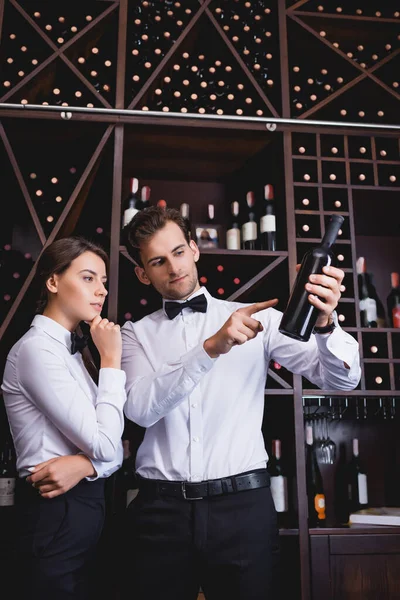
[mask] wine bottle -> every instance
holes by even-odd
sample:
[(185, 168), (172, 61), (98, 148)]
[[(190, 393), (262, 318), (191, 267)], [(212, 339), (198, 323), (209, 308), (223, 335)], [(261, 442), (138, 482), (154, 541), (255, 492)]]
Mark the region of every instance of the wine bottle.
[(276, 510), (278, 514), (278, 522), (279, 526), (287, 526), (288, 504), (288, 494), (287, 477), (282, 464), (281, 455), (281, 440), (277, 439), (272, 440), (272, 454), (268, 462), (268, 469), (271, 479), (271, 492)]
[(3, 446), (0, 455), (0, 509), (14, 505), (15, 484), (17, 475), (12, 446), (10, 442), (6, 441)]
[(349, 466), (348, 489), (349, 513), (354, 512), (368, 507), (367, 473), (359, 457), (359, 442), (357, 438), (354, 438), (352, 442), (353, 450), (353, 454)]
[(143, 210), (149, 207), (150, 205), (150, 200), (151, 188), (146, 185), (142, 187), (140, 195), (140, 200), (138, 200), (136, 207), (137, 210)]
[(322, 477), (316, 456), (313, 440), (313, 431), (311, 425), (306, 425), (306, 483), (308, 502), (308, 521), (309, 527), (324, 527), (326, 524), (326, 514), (325, 497)]
[(361, 316), (361, 326), (374, 328), (377, 327), (385, 327), (386, 322), (383, 305), (379, 298), (372, 280), (372, 275), (367, 272), (365, 257), (359, 257), (356, 262), (356, 267), (358, 278), (359, 298), (360, 300), (359, 305)]
[(241, 246), (241, 241), (239, 221), (239, 202), (233, 201), (231, 204), (231, 218), (230, 222), (229, 227), (226, 234), (226, 245), (227, 249), (234, 250), (240, 250)]
[(387, 310), (389, 325), (394, 328), (400, 328), (400, 278), (399, 273), (395, 272), (391, 272), (391, 284), (392, 288), (387, 298)]
[(276, 251), (276, 222), (275, 211), (274, 190), (272, 184), (267, 184), (264, 188), (264, 198), (265, 202), (264, 209), (264, 214), (260, 220), (260, 237), (261, 249), (269, 251)]
[(214, 204), (208, 204), (207, 207), (207, 223), (210, 224), (214, 224), (215, 222), (215, 209)]
[(121, 472), (122, 486), (124, 498), (124, 505), (127, 507), (136, 496), (138, 492), (138, 488), (135, 475), (135, 468), (134, 459), (131, 453), (129, 440), (125, 439), (123, 442), (123, 462), (121, 468)]
[(256, 250), (257, 236), (257, 224), (255, 220), (255, 195), (253, 191), (249, 191), (246, 195), (247, 215), (246, 221), (242, 224), (242, 245), (243, 249), (252, 250)]
[(185, 223), (186, 228), (190, 238), (192, 238), (191, 223), (189, 217), (190, 212), (190, 208), (188, 203), (182, 203), (180, 206), (180, 212), (183, 219)]
[(130, 191), (128, 196), (125, 201), (124, 205), (123, 220), (123, 228), (127, 225), (138, 211), (137, 205), (139, 200), (137, 195), (139, 184), (138, 178), (130, 178)]
[(306, 252), (302, 260), (300, 268), (286, 308), (282, 317), (279, 329), (280, 332), (292, 338), (302, 341), (308, 341), (319, 315), (319, 310), (310, 303), (308, 297), (309, 295), (305, 287), (309, 280), (309, 276), (313, 274), (321, 274), (324, 266), (330, 266), (333, 262), (334, 256), (331, 249), (336, 240), (340, 228), (344, 220), (343, 216), (335, 214), (331, 216), (320, 246), (314, 248)]

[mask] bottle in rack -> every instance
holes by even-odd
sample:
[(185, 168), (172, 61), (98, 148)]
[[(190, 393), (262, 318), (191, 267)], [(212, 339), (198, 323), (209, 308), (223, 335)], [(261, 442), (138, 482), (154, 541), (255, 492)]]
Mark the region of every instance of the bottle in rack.
[(7, 440), (3, 445), (0, 455), (0, 510), (14, 505), (15, 484), (17, 475), (14, 457), (13, 454), (12, 444)]
[(276, 251), (276, 219), (275, 212), (274, 189), (271, 184), (264, 185), (264, 213), (261, 217), (260, 222), (260, 242), (262, 250), (272, 251)]
[(257, 242), (257, 224), (255, 218), (255, 195), (253, 191), (249, 191), (246, 195), (246, 212), (245, 221), (242, 226), (242, 245), (243, 249), (250, 250), (255, 250)]
[(211, 225), (215, 223), (215, 209), (214, 204), (208, 204), (207, 207), (207, 224), (209, 224)]
[(302, 341), (308, 341), (314, 327), (319, 314), (318, 309), (311, 304), (308, 298), (309, 294), (305, 288), (311, 274), (321, 274), (324, 266), (332, 265), (334, 256), (331, 248), (335, 242), (340, 228), (344, 220), (343, 216), (335, 214), (331, 216), (320, 246), (307, 251), (304, 256), (292, 290), (290, 296), (287, 306), (282, 317), (279, 329), (280, 332), (292, 338)]
[(188, 203), (182, 203), (180, 206), (180, 211), (181, 215), (184, 220), (185, 224), (186, 227), (190, 237), (192, 239), (191, 223), (189, 217), (190, 212), (190, 208)]
[(135, 475), (135, 469), (134, 458), (132, 455), (130, 448), (130, 441), (126, 438), (123, 442), (123, 462), (121, 468), (121, 472), (123, 485), (124, 503), (127, 507), (130, 503), (136, 496), (138, 492), (138, 488)]
[(315, 452), (313, 437), (313, 432), (312, 425), (306, 424), (306, 484), (308, 500), (308, 521), (309, 527), (324, 527), (326, 524), (326, 514), (325, 497), (322, 477)]
[(268, 469), (271, 479), (271, 491), (278, 517), (278, 523), (280, 527), (288, 526), (288, 487), (286, 474), (282, 464), (281, 455), (281, 440), (277, 439), (272, 440), (272, 453), (268, 463)]
[(366, 271), (366, 262), (365, 257), (359, 257), (356, 262), (356, 266), (358, 278), (359, 300), (360, 300), (359, 304), (361, 316), (361, 327), (385, 327), (386, 322), (383, 305), (379, 298), (372, 280), (372, 275)]
[(367, 477), (366, 471), (359, 457), (359, 440), (355, 437), (352, 441), (353, 454), (349, 465), (348, 488), (349, 513), (364, 509), (368, 507), (368, 500)]
[(400, 328), (400, 278), (399, 273), (395, 272), (391, 272), (391, 290), (387, 298), (387, 312), (388, 316), (389, 326), (395, 328)]
[(239, 221), (239, 202), (233, 201), (231, 204), (231, 214), (229, 224), (226, 235), (226, 245), (227, 249), (234, 250), (240, 250), (241, 246), (241, 239)]
[(149, 207), (150, 205), (150, 200), (151, 188), (146, 185), (142, 187), (140, 195), (140, 200), (138, 201), (136, 206), (137, 210), (143, 210)]
[(139, 186), (139, 183), (138, 179), (134, 177), (130, 179), (130, 185), (129, 194), (125, 201), (123, 209), (123, 213), (122, 228), (124, 228), (131, 220), (138, 211), (138, 205), (139, 199), (137, 194)]

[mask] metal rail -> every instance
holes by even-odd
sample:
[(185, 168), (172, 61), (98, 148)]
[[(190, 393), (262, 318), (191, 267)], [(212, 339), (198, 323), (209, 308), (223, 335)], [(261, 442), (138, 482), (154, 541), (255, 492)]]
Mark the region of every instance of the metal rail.
[(124, 117), (156, 117), (161, 119), (170, 117), (203, 121), (226, 121), (250, 123), (264, 123), (269, 131), (274, 131), (279, 124), (288, 125), (314, 125), (320, 127), (352, 128), (361, 130), (368, 129), (373, 129), (389, 131), (400, 131), (400, 124), (363, 123), (340, 121), (330, 121), (310, 119), (277, 118), (273, 117), (257, 117), (226, 115), (206, 115), (194, 113), (183, 113), (135, 110), (131, 109), (124, 109), (70, 106), (25, 104), (7, 103), (0, 103), (0, 110), (14, 110), (17, 112), (23, 111), (25, 112), (29, 111), (36, 112), (40, 111), (49, 112), (59, 112), (62, 119), (69, 120), (73, 117), (73, 113), (83, 113), (95, 115), (108, 115)]

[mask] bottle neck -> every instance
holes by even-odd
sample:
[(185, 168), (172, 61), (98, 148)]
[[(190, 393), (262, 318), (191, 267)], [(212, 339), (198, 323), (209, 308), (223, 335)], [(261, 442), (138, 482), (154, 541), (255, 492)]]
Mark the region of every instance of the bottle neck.
[(358, 439), (354, 438), (353, 441), (353, 456), (356, 458), (358, 458), (359, 454), (359, 444)]
[(278, 439), (274, 440), (273, 441), (273, 454), (277, 460), (280, 460), (281, 456), (281, 441)]
[(342, 224), (344, 220), (342, 216), (338, 215), (332, 215), (332, 216), (326, 228), (321, 244), (321, 246), (329, 250), (335, 242), (339, 231)]

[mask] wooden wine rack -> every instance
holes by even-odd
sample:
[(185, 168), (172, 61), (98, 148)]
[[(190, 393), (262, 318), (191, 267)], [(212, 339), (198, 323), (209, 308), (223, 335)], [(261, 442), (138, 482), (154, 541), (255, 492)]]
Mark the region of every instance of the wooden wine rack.
[[(241, 2), (222, 0), (184, 0), (169, 2), (93, 0), (62, 5), (44, 0), (0, 0), (0, 183), (8, 213), (0, 224), (2, 273), (0, 328), (2, 370), (10, 346), (30, 326), (33, 304), (32, 282), (36, 261), (45, 247), (59, 237), (78, 232), (102, 243), (110, 254), (108, 316), (122, 323), (126, 318), (138, 319), (159, 307), (157, 295), (136, 282), (132, 262), (120, 241), (121, 201), (126, 195), (131, 174), (152, 187), (152, 197), (165, 197), (172, 208), (187, 200), (191, 206), (191, 220), (202, 222), (206, 203), (212, 198), (223, 237), (231, 198), (241, 200), (250, 186), (273, 182), (277, 199), (278, 252), (203, 250), (199, 273), (213, 294), (225, 299), (251, 301), (279, 295), (282, 310), (296, 275), (296, 266), (306, 249), (320, 240), (328, 215), (338, 211), (347, 218), (335, 250), (342, 255), (346, 289), (338, 306), (342, 326), (359, 341), (364, 374), (357, 390), (344, 393), (320, 389), (271, 363), (265, 402), (280, 413), (277, 401), (285, 403), (285, 414), (277, 417), (279, 434), (290, 446), (297, 487), (297, 512), (294, 529), (282, 531), (281, 541), (298, 576), (297, 598), (346, 598), (323, 585), (316, 569), (339, 582), (340, 560), (328, 554), (338, 538), (356, 540), (355, 530), (332, 528), (323, 532), (309, 531), (307, 521), (302, 397), (393, 398), (400, 396), (400, 329), (361, 329), (356, 268), (357, 255), (365, 255), (383, 300), (389, 291), (390, 271), (399, 271), (400, 113), (400, 16), (389, 0), (382, 1), (375, 10), (331, 2), (301, 1)], [(362, 530), (349, 552), (361, 556), (365, 539), (379, 555), (378, 534), (385, 538), (382, 547), (400, 555), (399, 537), (394, 530)], [(390, 581), (379, 590), (379, 599), (386, 600), (395, 589)]]

